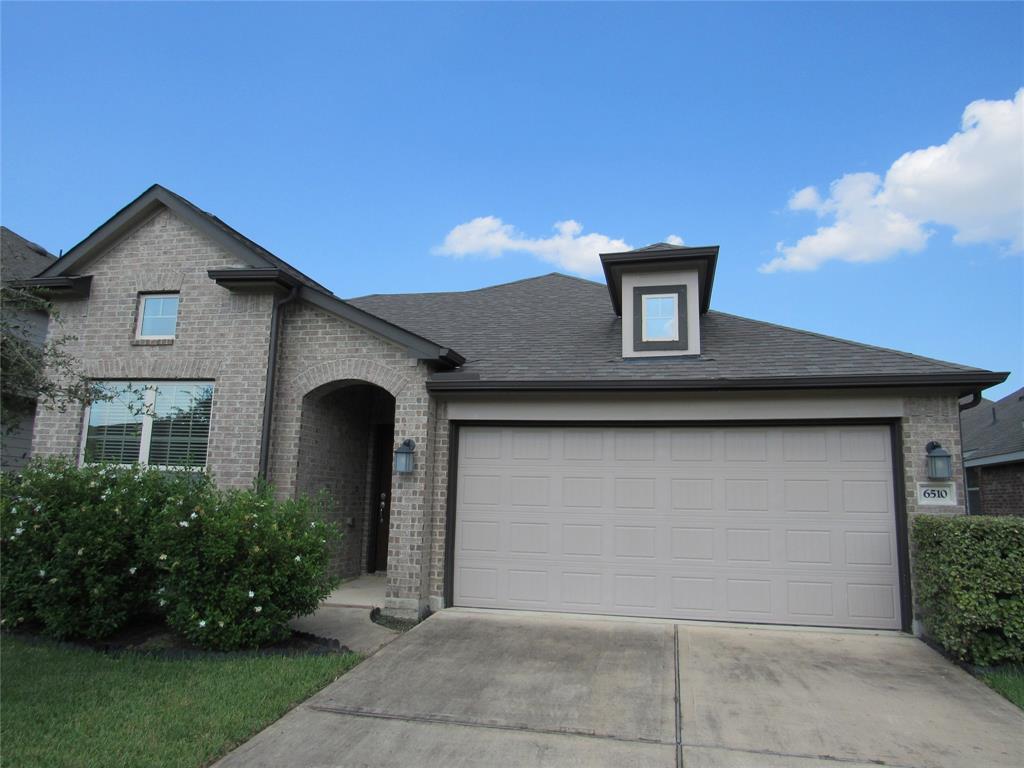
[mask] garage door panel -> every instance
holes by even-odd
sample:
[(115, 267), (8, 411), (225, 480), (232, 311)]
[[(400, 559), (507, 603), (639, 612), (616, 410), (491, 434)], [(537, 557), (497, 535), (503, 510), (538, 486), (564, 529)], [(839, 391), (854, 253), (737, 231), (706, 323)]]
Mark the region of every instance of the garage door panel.
[(764, 622), (894, 628), (900, 625), (894, 506), (889, 436), (886, 427), (728, 428), (462, 428), (457, 476), (454, 599), (456, 605)]

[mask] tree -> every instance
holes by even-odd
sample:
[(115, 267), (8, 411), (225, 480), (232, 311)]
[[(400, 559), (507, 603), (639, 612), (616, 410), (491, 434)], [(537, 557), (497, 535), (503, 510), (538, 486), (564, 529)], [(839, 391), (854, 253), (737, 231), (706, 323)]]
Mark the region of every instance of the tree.
[(66, 348), (76, 337), (64, 334), (54, 334), (41, 343), (35, 336), (41, 312), (49, 316), (52, 322), (60, 324), (58, 311), (39, 291), (6, 284), (0, 287), (0, 421), (7, 431), (14, 430), (21, 419), (34, 413), (37, 402), (64, 412), (71, 404), (88, 403), (103, 396), (98, 387), (83, 374), (78, 359)]

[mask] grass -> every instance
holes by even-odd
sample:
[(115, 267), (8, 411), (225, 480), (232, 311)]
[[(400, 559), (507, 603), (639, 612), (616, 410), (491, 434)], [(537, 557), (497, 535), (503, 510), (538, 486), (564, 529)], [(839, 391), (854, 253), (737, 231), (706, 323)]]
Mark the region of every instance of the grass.
[(1016, 665), (1002, 668), (981, 674), (982, 679), (993, 688), (1020, 708), (1024, 709), (1024, 665)]
[(24, 768), (88, 768), (92, 766), (131, 768), (197, 768), (208, 764), (284, 714), (289, 709), (360, 662), (357, 654), (286, 656), (237, 656), (224, 658), (164, 659), (134, 654), (111, 655), (53, 644), (33, 644), (6, 635), (0, 643), (0, 737), (4, 764)]

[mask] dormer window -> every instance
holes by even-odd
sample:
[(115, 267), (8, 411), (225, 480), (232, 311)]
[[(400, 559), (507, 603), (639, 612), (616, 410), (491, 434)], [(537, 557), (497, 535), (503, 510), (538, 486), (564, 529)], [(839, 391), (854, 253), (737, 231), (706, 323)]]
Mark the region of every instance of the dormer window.
[(679, 341), (678, 324), (678, 313), (677, 298), (675, 294), (651, 294), (642, 296), (642, 341)]
[(702, 354), (701, 333), (702, 316), (708, 311), (718, 253), (718, 246), (688, 247), (665, 243), (658, 243), (632, 251), (600, 254), (613, 310), (621, 319), (622, 358), (696, 357)]
[(686, 285), (645, 285), (633, 287), (633, 349), (638, 352), (649, 351), (673, 351), (682, 352), (687, 350), (687, 324)]
[(135, 338), (147, 340), (171, 340), (175, 339), (179, 300), (179, 295), (175, 293), (161, 293), (157, 294), (142, 294), (139, 298), (138, 318)]

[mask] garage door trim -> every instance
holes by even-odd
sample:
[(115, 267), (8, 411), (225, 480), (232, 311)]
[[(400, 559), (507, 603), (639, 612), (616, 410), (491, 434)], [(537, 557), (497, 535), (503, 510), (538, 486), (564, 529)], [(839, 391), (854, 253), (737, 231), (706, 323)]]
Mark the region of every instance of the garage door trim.
[(444, 570), (444, 607), (454, 606), (454, 582), (457, 479), (460, 427), (564, 428), (571, 427), (608, 428), (634, 427), (647, 428), (708, 428), (848, 426), (884, 426), (889, 429), (891, 445), (899, 594), (902, 632), (911, 631), (912, 609), (910, 592), (908, 526), (906, 507), (902, 442), (898, 419), (867, 419), (843, 418), (839, 419), (729, 420), (647, 420), (639, 421), (623, 420), (589, 421), (565, 420), (454, 420), (449, 422), (448, 439), (449, 447), (446, 512)]

